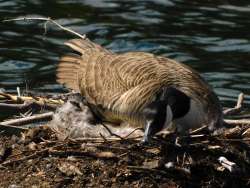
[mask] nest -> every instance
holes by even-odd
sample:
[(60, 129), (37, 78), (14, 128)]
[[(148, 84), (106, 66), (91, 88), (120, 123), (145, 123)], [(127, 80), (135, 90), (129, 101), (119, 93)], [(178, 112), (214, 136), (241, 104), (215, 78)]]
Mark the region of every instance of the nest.
[[(19, 118), (9, 115), (9, 119), (1, 123), (2, 136), (0, 138), (0, 174), (2, 178), (0, 187), (29, 187), (33, 186), (42, 187), (144, 187), (245, 187), (250, 186), (250, 126), (246, 119), (231, 120), (231, 128), (226, 129), (218, 135), (210, 135), (207, 131), (206, 126), (190, 131), (190, 135), (180, 136), (173, 132), (166, 132), (156, 136), (150, 144), (146, 145), (140, 144), (140, 135), (125, 137), (117, 136), (116, 134), (104, 135), (97, 137), (76, 137), (68, 136), (58, 139), (58, 132), (48, 126), (48, 120), (52, 118), (54, 109), (68, 100), (68, 96), (23, 97), (6, 94), (2, 94), (0, 99), (6, 110), (11, 108), (15, 115), (19, 114)], [(225, 113), (240, 113), (242, 104), (238, 102), (236, 107), (225, 111)], [(39, 121), (43, 125), (36, 128), (29, 128), (25, 125)]]

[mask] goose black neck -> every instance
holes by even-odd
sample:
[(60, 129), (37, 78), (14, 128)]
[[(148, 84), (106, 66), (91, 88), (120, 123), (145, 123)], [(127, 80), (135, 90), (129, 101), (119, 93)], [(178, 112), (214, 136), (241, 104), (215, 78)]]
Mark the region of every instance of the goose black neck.
[(165, 89), (163, 89), (163, 93), (161, 95), (163, 94), (164, 95), (160, 97), (163, 97), (166, 101), (167, 99), (167, 103), (170, 107), (172, 111), (173, 116), (173, 120), (174, 119), (180, 118), (184, 116), (188, 113), (190, 109), (191, 101), (190, 97), (189, 97), (181, 91), (172, 87)]
[[(156, 99), (151, 103), (143, 110), (143, 115), (145, 116), (147, 126), (146, 131), (147, 137), (150, 135), (153, 135), (162, 129), (166, 123), (174, 119), (179, 118), (186, 115), (188, 112), (190, 108), (190, 98), (188, 97), (182, 92), (174, 88), (166, 88), (168, 89), (163, 89), (156, 95)], [(169, 115), (172, 119), (171, 120), (167, 119), (168, 117), (168, 113), (172, 113), (172, 117)], [(172, 112), (167, 111), (168, 106), (170, 106)], [(147, 124), (150, 121), (150, 125)]]

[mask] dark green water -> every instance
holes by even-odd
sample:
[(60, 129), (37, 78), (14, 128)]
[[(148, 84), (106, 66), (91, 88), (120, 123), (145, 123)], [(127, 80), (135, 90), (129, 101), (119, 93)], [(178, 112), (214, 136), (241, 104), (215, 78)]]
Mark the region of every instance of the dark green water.
[[(198, 70), (213, 87), (225, 106), (233, 106), (240, 91), (250, 94), (250, 2), (238, 0), (233, 1), (227, 0), (212, 1), (208, 0), (194, 0), (190, 1), (180, 0), (75, 0), (0, 0), (0, 19), (5, 19), (26, 16), (52, 17), (59, 23), (87, 36), (91, 39), (103, 45), (107, 48), (117, 52), (134, 51), (145, 51), (169, 57), (184, 63)], [(67, 52), (67, 48), (62, 45), (64, 41), (75, 37), (51, 25), (50, 25), (45, 36), (42, 22), (22, 22), (0, 23), (0, 88), (4, 88), (9, 92), (14, 92), (19, 85), (22, 90), (41, 92), (58, 93), (63, 91), (62, 87), (56, 83), (54, 74), (57, 61), (60, 56)], [(250, 96), (246, 95), (246, 105), (250, 108)]]

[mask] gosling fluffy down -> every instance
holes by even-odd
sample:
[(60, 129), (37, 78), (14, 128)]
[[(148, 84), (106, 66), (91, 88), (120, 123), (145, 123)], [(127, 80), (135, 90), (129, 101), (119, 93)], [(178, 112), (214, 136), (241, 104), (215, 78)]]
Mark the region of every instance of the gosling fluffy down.
[(109, 138), (113, 136), (125, 137), (129, 136), (130, 137), (135, 137), (142, 136), (143, 134), (142, 130), (136, 130), (128, 125), (124, 125), (120, 127), (114, 126), (111, 124), (106, 124), (108, 123), (103, 124), (99, 122), (97, 122), (94, 115), (88, 106), (84, 105), (79, 99), (75, 98), (71, 98), (67, 102), (57, 109), (53, 116), (52, 122), (50, 120), (49, 126), (56, 134), (57, 138), (60, 140), (64, 140), (68, 138), (74, 139), (89, 138), (97, 138), (101, 136), (106, 137), (104, 138)]

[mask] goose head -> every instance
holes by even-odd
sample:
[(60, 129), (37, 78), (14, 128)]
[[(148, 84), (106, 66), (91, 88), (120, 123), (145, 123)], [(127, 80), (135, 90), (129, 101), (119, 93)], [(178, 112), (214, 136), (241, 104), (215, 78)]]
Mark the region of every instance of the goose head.
[[(208, 97), (209, 102), (202, 98), (195, 98), (195, 91), (193, 91), (193, 96), (189, 96), (180, 90), (173, 87), (162, 88), (156, 96), (152, 103), (151, 103), (144, 108), (143, 113), (145, 119), (144, 136), (142, 142), (145, 143), (149, 141), (151, 136), (174, 123), (176, 127), (177, 132), (182, 134), (186, 132), (190, 129), (198, 128), (206, 124), (210, 130), (214, 130), (215, 127), (220, 127), (222, 123), (222, 119), (220, 105), (216, 95), (212, 93), (212, 96)], [(211, 101), (214, 102), (213, 104), (210, 104)]]

